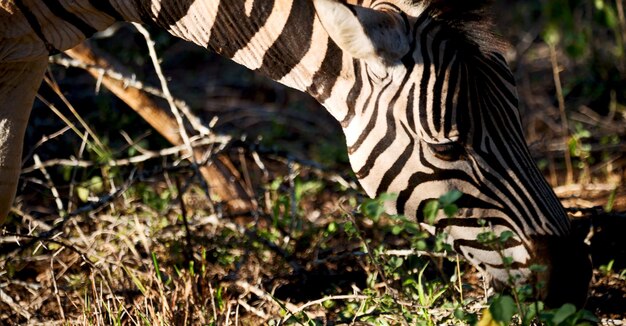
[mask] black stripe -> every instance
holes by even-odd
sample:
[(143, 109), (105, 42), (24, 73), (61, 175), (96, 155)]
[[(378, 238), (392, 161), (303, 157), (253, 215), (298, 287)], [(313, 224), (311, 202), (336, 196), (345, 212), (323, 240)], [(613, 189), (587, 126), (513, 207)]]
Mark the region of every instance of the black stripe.
[(217, 52), (228, 58), (232, 58), (237, 51), (246, 47), (252, 38), (266, 23), (274, 7), (275, 0), (259, 1), (254, 1), (251, 13), (249, 17), (246, 15), (245, 2), (241, 1), (224, 0), (220, 1), (214, 23), (209, 42), (209, 46)]
[[(447, 218), (438, 220), (435, 226), (439, 229), (443, 230), (444, 229), (451, 226), (474, 228), (484, 228), (486, 232), (492, 231), (495, 226), (502, 226), (514, 232), (515, 228), (505, 219), (498, 217), (483, 217), (477, 218), (470, 217), (466, 218)], [(511, 238), (506, 242), (505, 242), (503, 247), (505, 248), (517, 246), (523, 244), (519, 241)], [(465, 193), (464, 195), (457, 201), (461, 201), (461, 198), (465, 197)], [(461, 206), (464, 202), (460, 202)]]
[[(523, 208), (527, 208), (530, 216), (526, 216), (527, 221), (534, 221), (534, 224), (541, 226), (543, 222), (538, 214), (534, 210), (532, 203), (538, 203), (542, 203), (546, 194), (533, 186), (532, 180), (542, 180), (543, 177), (536, 173), (534, 162), (528, 160), (530, 158), (519, 154), (523, 152), (523, 145), (519, 145), (513, 140), (506, 138), (511, 136), (507, 131), (501, 134), (502, 139), (500, 143), (494, 143), (496, 150), (500, 153), (503, 162), (510, 162), (506, 167), (498, 161), (494, 154), (490, 160), (492, 166), (496, 166), (495, 170), (506, 174), (506, 171), (513, 170), (518, 177), (520, 182), (512, 182), (508, 183), (512, 189), (510, 194), (507, 190), (507, 197), (513, 199), (515, 193), (523, 202), (515, 203), (520, 212), (525, 212)], [(500, 118), (499, 122), (503, 123), (499, 114), (491, 114), (488, 123), (487, 128), (502, 128), (502, 126), (498, 126), (498, 122), (491, 120)], [(555, 213), (548, 209), (545, 205), (539, 204), (538, 208), (542, 216), (550, 217)], [(529, 202), (524, 201), (524, 198), (529, 198)], [(521, 167), (514, 166), (516, 162)], [(504, 131), (510, 129), (499, 129)], [(528, 195), (524, 194), (525, 189)]]
[(268, 50), (265, 54), (263, 60), (263, 65), (258, 69), (272, 79), (279, 80), (290, 72), (302, 59), (311, 47), (311, 43), (315, 13), (312, 1), (294, 1), (288, 19), (280, 36)]
[[(476, 241), (463, 239), (455, 240), (454, 241), (453, 247), (456, 252), (460, 253), (464, 252), (461, 249), (462, 246), (482, 250), (495, 252), (498, 250), (491, 247), (483, 247), (480, 243)], [(519, 269), (526, 268), (531, 261), (530, 260), (525, 263), (514, 261), (507, 265), (501, 264), (493, 264), (482, 261), (480, 262), (479, 267), (484, 269), (487, 265), (495, 269), (499, 269), (504, 270), (508, 269), (515, 270)], [(471, 259), (478, 259), (471, 253), (469, 253)], [(527, 247), (526, 249), (527, 253), (528, 251)]]
[[(522, 245), (522, 242), (512, 238), (510, 238), (502, 244), (499, 240), (497, 243), (486, 243), (475, 240), (465, 239), (454, 239), (454, 245), (470, 247), (475, 249), (489, 251), (495, 251), (502, 250), (515, 247)], [(488, 228), (485, 228), (485, 232), (489, 232), (492, 231)]]
[(117, 21), (123, 21), (125, 20), (121, 14), (113, 7), (109, 1), (110, 0), (89, 0), (89, 3), (95, 8), (115, 19)]
[(446, 136), (450, 134), (453, 126), (458, 128), (458, 125), (462, 124), (466, 124), (469, 122), (462, 119), (462, 114), (459, 110), (459, 104), (458, 97), (456, 103), (454, 98), (455, 94), (460, 91), (460, 74), (458, 62), (455, 61), (449, 68), (449, 77), (447, 85), (447, 93), (445, 101), (446, 112), (443, 118), (443, 132)]
[[(399, 193), (396, 205), (398, 212), (406, 214), (405, 207), (407, 202), (419, 184), (431, 181), (449, 181), (454, 179), (461, 180), (473, 185), (475, 187), (482, 190), (480, 186), (468, 175), (464, 171), (458, 170), (443, 170), (429, 163), (425, 157), (423, 148), (418, 148), (419, 160), (425, 168), (433, 170), (433, 173), (416, 172), (409, 177), (408, 186)], [(483, 201), (468, 194), (464, 194), (456, 203), (459, 207), (468, 208), (495, 209), (501, 209), (489, 203)], [(418, 207), (416, 212), (410, 212), (416, 214), (418, 221), (422, 220), (421, 212), (429, 199), (438, 199), (435, 197), (430, 198), (423, 198)]]
[(72, 13), (62, 6), (59, 0), (48, 0), (40, 2), (44, 4), (50, 9), (50, 11), (54, 14), (63, 20), (77, 28), (87, 38), (98, 31), (90, 25), (79, 17)]
[[(391, 83), (390, 82), (384, 85), (382, 89), (379, 93), (376, 99), (374, 110), (367, 124), (359, 136), (355, 143), (348, 147), (348, 153), (351, 154), (357, 151), (367, 137), (376, 125), (378, 118), (378, 114), (381, 98), (384, 93), (388, 87)], [(364, 108), (369, 108), (365, 104)], [(366, 77), (371, 80), (370, 76)]]
[(143, 0), (133, 0), (134, 2), (134, 6), (138, 12), (141, 22), (150, 25), (155, 25), (153, 15), (149, 5)]
[(412, 83), (407, 100), (407, 106), (406, 110), (407, 118), (410, 130), (414, 133), (417, 133), (415, 125), (416, 125), (416, 122), (414, 116), (414, 112), (415, 108), (414, 107), (415, 87), (416, 87), (415, 83)]
[(160, 9), (154, 21), (157, 25), (169, 30), (173, 26), (180, 20), (184, 17), (189, 13), (189, 9), (194, 1), (186, 1), (166, 0), (162, 0), (161, 3)]
[(506, 62), (506, 60), (501, 54), (496, 52), (492, 52), (491, 55), (492, 58), (486, 59), (492, 63), (492, 68), (498, 72), (496, 73), (509, 83), (515, 87), (516, 82), (514, 77), (509, 67)]
[(42, 31), (42, 28), (34, 14), (31, 11), (21, 0), (15, 0), (14, 2), (18, 8), (26, 18), (31, 28), (35, 33), (39, 39), (43, 42), (46, 49), (50, 55), (57, 54), (61, 52), (53, 46), (45, 37)]
[[(367, 158), (365, 163), (357, 173), (356, 171), (356, 176), (360, 179), (366, 178), (369, 174), (374, 166), (376, 160), (393, 142), (396, 138), (396, 121), (394, 113), (394, 107), (402, 92), (402, 87), (396, 93), (388, 104), (385, 118), (387, 129), (383, 137), (372, 149)], [(410, 75), (406, 73), (400, 85), (405, 85), (407, 82)]]
[[(347, 127), (352, 119), (355, 115), (356, 102), (358, 98), (361, 94), (362, 86), (362, 81), (361, 68), (358, 60), (354, 59), (353, 58), (354, 77), (355, 81), (346, 99), (348, 111), (346, 115), (340, 123), (343, 128)], [(365, 104), (369, 103), (369, 96)], [(371, 98), (371, 94), (369, 95)], [(371, 87), (371, 81), (370, 84)]]
[(406, 167), (409, 159), (415, 150), (415, 139), (410, 132), (406, 126), (401, 122), (401, 125), (408, 137), (410, 142), (400, 156), (399, 156), (391, 167), (391, 168), (386, 171), (376, 191), (377, 196), (384, 192), (388, 191), (391, 184)]
[[(437, 134), (445, 128), (441, 124), (442, 111), (445, 110), (452, 109), (447, 107), (445, 108), (441, 106), (444, 102), (442, 98), (444, 86), (449, 86), (444, 83), (446, 82), (445, 77), (447, 69), (453, 55), (453, 51), (446, 49), (444, 51), (442, 62), (439, 62), (439, 49), (441, 42), (433, 42), (433, 47), (437, 49), (437, 51), (433, 50), (435, 62), (435, 80), (432, 91), (432, 121), (435, 128), (434, 132)], [(430, 134), (434, 136), (436, 134)]]
[[(447, 119), (445, 122), (451, 124), (443, 126), (447, 134), (452, 128), (452, 122), (454, 121), (456, 129), (459, 133), (459, 142), (462, 144), (466, 144), (471, 129), (475, 122), (471, 118), (469, 110), (470, 110), (468, 93), (469, 95), (469, 89), (467, 75), (467, 71), (462, 63), (456, 61), (455, 68), (456, 73), (454, 73), (454, 83), (458, 85), (458, 96), (455, 103), (456, 107), (455, 111), (456, 115)], [(454, 99), (450, 98), (450, 102)]]
[[(502, 96), (506, 97), (507, 101), (512, 104), (512, 108), (517, 108), (518, 100), (517, 95), (508, 89), (510, 88), (501, 81), (508, 79), (507, 74), (510, 75), (510, 70), (503, 70), (498, 68), (498, 62), (478, 60), (476, 64), (477, 69), (474, 69), (474, 73), (479, 82), (489, 82), (493, 84)], [(515, 81), (508, 81), (511, 86), (515, 86)]]
[[(521, 221), (524, 217), (514, 214), (513, 210), (508, 206), (511, 205), (522, 215), (526, 215), (525, 205), (517, 200), (515, 194), (522, 194), (521, 186), (516, 183), (507, 182), (509, 179), (507, 172), (508, 168), (504, 167), (499, 159), (492, 153), (486, 153), (485, 155), (481, 155), (484, 162), (489, 162), (489, 166), (478, 166), (484, 176), (488, 179), (483, 181), (486, 185), (488, 180), (492, 187), (498, 189), (501, 195), (497, 196), (493, 193), (487, 193), (488, 187), (483, 186), (479, 189), (492, 199), (500, 201), (499, 196), (509, 199), (510, 204), (508, 204), (503, 201), (505, 213), (507, 215), (518, 225), (522, 225)], [(512, 158), (501, 152), (502, 160), (506, 162), (511, 162)], [(494, 169), (499, 175), (493, 175)], [(493, 126), (489, 125), (484, 128), (493, 128)], [(486, 147), (489, 147), (489, 139), (487, 141)], [(533, 218), (531, 215), (526, 218)]]
[(429, 135), (433, 134), (428, 123), (427, 98), (429, 90), (428, 86), (430, 78), (431, 60), (428, 51), (429, 44), (427, 35), (434, 26), (430, 24), (425, 27), (420, 35), (420, 48), (422, 56), (422, 60), (423, 74), (420, 82), (419, 107), (418, 113), (419, 113), (421, 128)]
[[(341, 72), (343, 63), (342, 57), (344, 52), (328, 37), (326, 52), (321, 66), (318, 71), (314, 74), (311, 86), (308, 87), (307, 92), (317, 99), (322, 104), (331, 94), (333, 88)], [(322, 92), (319, 91), (321, 87)]]

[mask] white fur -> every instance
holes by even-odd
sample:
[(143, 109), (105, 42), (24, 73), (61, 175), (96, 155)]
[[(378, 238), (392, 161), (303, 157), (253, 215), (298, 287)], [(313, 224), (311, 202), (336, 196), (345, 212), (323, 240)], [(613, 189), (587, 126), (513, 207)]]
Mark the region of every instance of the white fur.
[(314, 0), (316, 12), (324, 27), (336, 44), (343, 50), (349, 53), (355, 58), (367, 60), (369, 62), (382, 62), (386, 63), (396, 61), (409, 51), (409, 43), (404, 26), (401, 25), (401, 18), (394, 13), (378, 11), (368, 8), (356, 6), (352, 6), (357, 16), (345, 5), (334, 0)]

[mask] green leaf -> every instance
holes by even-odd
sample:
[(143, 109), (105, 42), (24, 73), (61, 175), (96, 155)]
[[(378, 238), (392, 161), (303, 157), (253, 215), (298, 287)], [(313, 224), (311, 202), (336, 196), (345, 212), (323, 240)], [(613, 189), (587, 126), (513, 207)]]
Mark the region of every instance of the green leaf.
[(538, 264), (533, 264), (528, 268), (532, 271), (530, 272), (538, 273), (542, 273), (546, 271), (547, 271), (547, 266)]
[(83, 203), (88, 201), (89, 196), (90, 192), (88, 189), (80, 186), (77, 186), (76, 189), (76, 193), (78, 197)]
[(516, 307), (515, 302), (511, 296), (504, 295), (494, 297), (494, 298), (489, 308), (493, 318), (494, 319), (507, 325), (509, 324), (512, 318), (516, 311)]
[(531, 325), (531, 323), (540, 312), (544, 310), (544, 306), (543, 302), (537, 302), (534, 304), (529, 305), (522, 324), (525, 325)]
[(336, 222), (332, 222), (330, 223), (329, 223), (327, 227), (327, 231), (330, 233), (334, 233), (336, 232), (338, 228)]
[(393, 235), (397, 235), (403, 232), (404, 231), (404, 227), (399, 225), (396, 225), (392, 227), (391, 232)]
[(450, 218), (451, 217), (455, 216), (458, 211), (458, 206), (455, 204), (448, 204), (443, 207), (443, 210), (446, 216)]
[(431, 225), (434, 224), (439, 208), (439, 201), (434, 200), (430, 200), (432, 201), (427, 202), (423, 211), (425, 222)]
[(552, 319), (553, 322), (557, 325), (561, 323), (567, 319), (569, 317), (576, 313), (576, 307), (572, 304), (567, 303), (562, 306), (557, 310)]
[(98, 193), (102, 192), (104, 188), (104, 184), (103, 179), (99, 176), (95, 176), (91, 178), (89, 182), (89, 189), (93, 191), (94, 193)]
[(511, 231), (505, 231), (500, 234), (500, 241), (501, 243), (505, 243), (505, 242), (514, 237), (514, 233)]
[(584, 309), (580, 311), (580, 318), (584, 320), (590, 321), (595, 323), (599, 323), (600, 321), (593, 313), (587, 310)]
[(445, 206), (448, 205), (452, 204), (458, 200), (463, 194), (463, 193), (458, 190), (455, 189), (450, 191), (440, 197), (439, 200), (441, 204)]
[(415, 242), (414, 247), (415, 249), (420, 250), (426, 250), (427, 248), (427, 243), (423, 240), (419, 240)]
[(376, 199), (366, 199), (361, 206), (361, 213), (368, 217), (372, 218), (376, 222), (380, 216), (384, 213), (384, 209), (383, 205), (381, 201)]
[(383, 193), (379, 195), (378, 198), (381, 202), (391, 201), (395, 201), (398, 197), (398, 195), (394, 193)]

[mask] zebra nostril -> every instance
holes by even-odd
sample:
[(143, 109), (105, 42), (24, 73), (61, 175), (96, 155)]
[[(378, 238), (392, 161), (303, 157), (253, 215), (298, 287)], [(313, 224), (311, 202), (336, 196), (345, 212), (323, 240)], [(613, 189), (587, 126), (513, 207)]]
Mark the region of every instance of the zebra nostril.
[(456, 142), (449, 142), (447, 143), (438, 143), (436, 144), (428, 143), (428, 146), (436, 157), (442, 160), (453, 162), (459, 160), (465, 156), (466, 152), (464, 147), (460, 143)]

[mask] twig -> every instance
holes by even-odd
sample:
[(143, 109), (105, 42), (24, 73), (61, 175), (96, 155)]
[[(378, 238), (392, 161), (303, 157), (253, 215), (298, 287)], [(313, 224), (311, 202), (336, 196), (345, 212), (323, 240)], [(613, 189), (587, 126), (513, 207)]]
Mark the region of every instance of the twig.
[[(166, 79), (161, 68), (160, 63), (155, 48), (155, 43), (152, 39), (149, 32), (141, 25), (137, 23), (132, 23), (139, 33), (144, 36), (149, 53), (151, 59), (156, 73), (160, 81), (163, 92), (172, 113), (179, 127), (179, 133), (190, 155), (189, 159), (197, 175), (201, 175), (199, 169), (199, 165), (193, 151), (193, 149), (190, 138), (186, 130), (183, 119), (171, 93)], [(208, 195), (209, 194), (208, 187), (204, 179), (200, 178), (203, 187)]]
[[(73, 208), (73, 204), (72, 197), (74, 193), (74, 189), (76, 182), (75, 182), (78, 170), (74, 167), (70, 170), (72, 170), (69, 186), (68, 199), (68, 205), (67, 210), (71, 212)], [(81, 146), (80, 147), (78, 153), (78, 158), (82, 157), (86, 148), (88, 140), (88, 134), (89, 133), (85, 132), (82, 138)]]
[[(22, 173), (29, 173), (39, 169), (41, 167), (66, 166), (87, 168), (85, 167), (104, 166), (126, 166), (144, 162), (150, 159), (176, 155), (187, 151), (186, 145), (179, 145), (157, 151), (148, 151), (144, 154), (134, 156), (129, 158), (114, 160), (110, 160), (104, 163), (97, 163), (90, 161), (74, 159), (54, 159), (43, 162), (42, 161), (40, 166), (34, 165), (22, 169)], [(228, 136), (214, 135), (210, 135), (205, 138), (192, 142), (193, 149), (208, 145), (219, 144), (223, 146), (227, 144), (232, 139)]]
[(0, 288), (0, 301), (4, 302), (6, 304), (17, 313), (22, 316), (28, 320), (31, 319), (32, 315), (25, 309), (18, 304), (6, 293)]
[(47, 186), (49, 187), (52, 194), (55, 200), (56, 205), (59, 213), (59, 216), (64, 217), (67, 213), (63, 207), (63, 203), (60, 197), (59, 193), (54, 184), (51, 177), (45, 168), (41, 164), (40, 159), (38, 155), (34, 155), (35, 167), (43, 174), (46, 181)]
[(327, 301), (346, 300), (366, 300), (371, 297), (364, 295), (336, 295), (334, 296), (329, 296), (316, 300), (310, 301), (292, 310), (287, 314), (283, 318), (281, 323), (285, 323), (291, 316), (298, 313), (311, 306), (321, 304)]
[(71, 129), (71, 127), (67, 125), (66, 125), (58, 131), (53, 133), (49, 135), (44, 135), (30, 150), (24, 157), (23, 161), (24, 163), (34, 154), (35, 150), (41, 146), (48, 141), (56, 138), (62, 135), (66, 132)]
[[(58, 56), (53, 56), (49, 58), (49, 62), (66, 67), (72, 67), (87, 70), (92, 70), (97, 71), (100, 77), (98, 80), (102, 81), (102, 77), (106, 76), (114, 80), (123, 82), (128, 87), (132, 87), (152, 95), (166, 99), (164, 92), (154, 87), (145, 84), (135, 78), (135, 74), (130, 77), (109, 67), (105, 68), (95, 65), (87, 64), (79, 60)], [(198, 131), (200, 135), (207, 135), (211, 134), (210, 129), (203, 125), (199, 118), (192, 113), (186, 102), (178, 98), (174, 98), (174, 101), (179, 110), (183, 113), (194, 130)], [(209, 124), (210, 127), (215, 124), (216, 120)]]
[(564, 146), (565, 148), (564, 155), (566, 166), (567, 175), (566, 184), (570, 184), (574, 182), (572, 161), (569, 149), (569, 144), (570, 136), (568, 118), (565, 109), (565, 105), (557, 57), (556, 48), (552, 42), (547, 42), (549, 47), (553, 75), (561, 120), (563, 137), (564, 137)]
[(299, 308), (293, 304), (289, 302), (281, 302), (273, 296), (262, 289), (249, 283), (245, 281), (240, 280), (235, 282), (235, 285), (243, 289), (248, 292), (252, 293), (261, 299), (266, 301), (272, 303), (281, 309), (286, 309), (290, 314), (294, 310)]
[(100, 149), (104, 150), (106, 147), (100, 140), (95, 133), (82, 117), (78, 113), (73, 106), (67, 99), (64, 95), (56, 81), (52, 77), (44, 76), (44, 80), (48, 85), (62, 101), (68, 109), (69, 109), (80, 124), (87, 132), (91, 137)]
[(54, 254), (51, 258), (50, 263), (50, 276), (53, 286), (53, 293), (57, 302), (60, 314), (62, 319), (64, 320), (66, 319), (63, 307), (59, 293), (54, 272), (54, 268), (53, 264), (55, 255), (54, 257)]
[[(266, 320), (268, 319), (268, 315), (264, 312), (249, 305), (248, 303), (241, 299), (237, 299), (237, 303), (249, 312), (253, 313), (254, 314), (258, 317), (263, 319)], [(236, 320), (235, 325), (239, 325), (239, 324), (236, 318)]]
[(445, 252), (439, 253), (435, 252), (421, 251), (413, 249), (402, 249), (398, 250), (387, 250), (383, 252), (383, 255), (392, 256), (414, 256), (412, 255), (442, 258), (450, 257)]
[[(51, 110), (71, 129), (76, 133), (76, 135), (82, 136), (83, 133), (78, 129), (74, 123), (61, 112), (57, 109), (55, 105), (46, 100), (44, 97), (37, 93), (36, 98), (39, 100)], [(93, 148), (96, 153), (100, 156), (104, 156), (103, 149), (99, 147), (94, 145), (93, 143), (89, 142), (90, 147)]]

